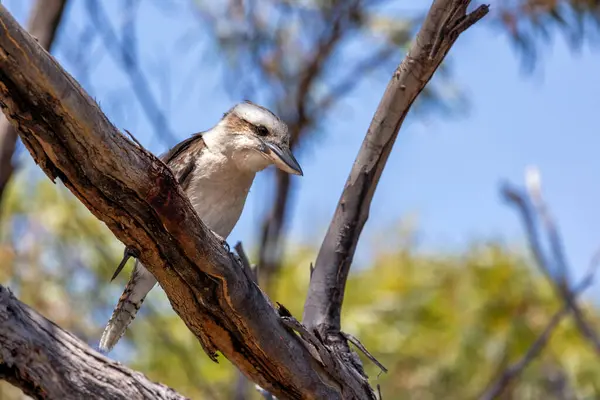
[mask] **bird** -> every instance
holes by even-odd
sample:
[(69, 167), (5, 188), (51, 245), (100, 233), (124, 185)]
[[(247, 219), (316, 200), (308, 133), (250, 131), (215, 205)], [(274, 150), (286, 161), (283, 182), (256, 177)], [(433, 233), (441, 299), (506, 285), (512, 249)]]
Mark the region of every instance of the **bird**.
[[(286, 173), (303, 176), (303, 171), (290, 149), (290, 136), (287, 125), (276, 115), (266, 108), (247, 100), (237, 104), (226, 112), (216, 125), (207, 131), (194, 134), (176, 145), (160, 158), (171, 169), (201, 220), (226, 245), (225, 241), (240, 217), (248, 194), (256, 174), (272, 164)], [(129, 256), (136, 256), (133, 272), (106, 326), (99, 343), (99, 350), (104, 353), (110, 352), (123, 335), (129, 325), (134, 319), (146, 296), (157, 282), (153, 275), (137, 260), (137, 253), (126, 246), (125, 256), (112, 278), (116, 277), (123, 268)]]

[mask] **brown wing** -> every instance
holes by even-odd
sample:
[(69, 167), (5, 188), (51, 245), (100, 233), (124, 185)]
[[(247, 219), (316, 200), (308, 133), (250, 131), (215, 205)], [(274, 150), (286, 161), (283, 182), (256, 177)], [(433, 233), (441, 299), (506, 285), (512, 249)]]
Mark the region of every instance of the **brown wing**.
[(198, 133), (193, 135), (189, 138), (179, 143), (166, 153), (160, 157), (162, 161), (166, 163), (170, 167), (179, 183), (185, 191), (190, 183), (191, 174), (196, 166), (195, 160), (206, 146), (202, 138), (202, 133)]
[[(202, 133), (198, 133), (193, 135), (189, 138), (179, 143), (166, 153), (158, 157), (168, 165), (171, 169), (182, 188), (186, 192), (191, 180), (191, 175), (196, 165), (195, 161), (205, 147), (205, 144), (202, 138)], [(138, 258), (136, 254), (132, 254), (130, 248), (126, 247), (124, 256), (120, 264), (113, 275), (111, 281), (117, 277), (124, 267), (129, 258), (132, 257)], [(127, 321), (123, 329), (130, 323)], [(115, 313), (120, 310), (117, 306)], [(117, 341), (120, 337), (119, 335), (116, 339)], [(129, 321), (134, 318), (130, 317)]]

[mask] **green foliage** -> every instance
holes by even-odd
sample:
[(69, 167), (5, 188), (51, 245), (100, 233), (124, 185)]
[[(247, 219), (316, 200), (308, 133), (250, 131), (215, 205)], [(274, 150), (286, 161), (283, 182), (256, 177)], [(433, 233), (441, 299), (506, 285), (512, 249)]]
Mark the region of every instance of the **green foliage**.
[[(365, 368), (375, 384), (380, 383), (385, 399), (474, 399), (500, 371), (523, 354), (561, 305), (547, 283), (518, 252), (498, 243), (477, 244), (461, 252), (425, 254), (417, 251), (399, 235), (397, 251), (380, 251), (369, 267), (353, 270), (348, 283), (343, 312), (343, 328), (358, 337), (365, 345), (391, 372), (378, 376), (377, 368), (364, 358)], [(94, 346), (122, 289), (127, 272), (118, 284), (107, 281), (121, 254), (121, 247), (104, 225), (98, 221), (70, 194), (46, 180), (29, 179), (25, 172), (14, 181), (2, 210), (0, 251), (6, 261), (1, 272), (2, 284), (7, 284), (22, 300)], [(122, 343), (113, 355), (157, 381), (164, 382), (192, 398), (231, 398), (237, 377), (235, 370), (223, 357), (218, 365), (210, 362), (195, 339), (171, 310), (163, 293), (157, 288), (145, 304)], [(600, 394), (600, 367), (596, 355), (568, 318), (557, 329), (548, 347), (510, 390), (515, 398), (545, 398), (557, 376), (565, 380), (568, 388), (582, 398), (597, 398)], [(287, 258), (271, 298), (286, 306), (300, 318), (309, 278), (308, 265), (315, 255), (315, 249), (298, 248)], [(597, 310), (588, 306), (589, 317), (598, 325)], [(0, 387), (3, 398), (14, 398), (5, 385)]]
[[(343, 324), (345, 330), (357, 336), (390, 371), (374, 381), (381, 384), (384, 398), (405, 399), (475, 398), (504, 367), (524, 354), (560, 305), (549, 286), (517, 253), (499, 244), (473, 245), (468, 251), (455, 254), (422, 255), (408, 248), (377, 256), (372, 267), (351, 274), (344, 305)], [(597, 397), (599, 392), (593, 377), (598, 377), (597, 357), (569, 321), (561, 325), (544, 355), (532, 365), (512, 391), (516, 398), (541, 398), (548, 380), (547, 371), (550, 367), (566, 374), (573, 388), (581, 396)], [(292, 299), (303, 299), (307, 280), (302, 278), (309, 260), (305, 255), (299, 264), (286, 268), (276, 300), (286, 304), (297, 315), (301, 315), (301, 303)], [(370, 377), (378, 377), (377, 368), (364, 359)], [(532, 397), (527, 393), (540, 393)]]

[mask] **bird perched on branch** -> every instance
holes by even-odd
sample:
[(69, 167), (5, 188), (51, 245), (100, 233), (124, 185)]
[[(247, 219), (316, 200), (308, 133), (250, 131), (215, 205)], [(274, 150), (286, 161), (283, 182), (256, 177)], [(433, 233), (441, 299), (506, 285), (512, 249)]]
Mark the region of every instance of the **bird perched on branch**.
[[(236, 224), (241, 214), (250, 188), (256, 173), (273, 164), (289, 174), (303, 175), (302, 169), (289, 149), (289, 135), (287, 125), (269, 110), (251, 102), (246, 101), (235, 106), (226, 113), (216, 126), (208, 131), (194, 135), (175, 146), (161, 158), (171, 169), (189, 198), (195, 210), (201, 219), (216, 235), (225, 240)], [(137, 259), (132, 275), (102, 335), (99, 346), (100, 350), (106, 352), (110, 351), (122, 336), (135, 316), (147, 294), (157, 283), (154, 277)], [(112, 279), (118, 275), (132, 253), (126, 248), (126, 256), (117, 269)]]

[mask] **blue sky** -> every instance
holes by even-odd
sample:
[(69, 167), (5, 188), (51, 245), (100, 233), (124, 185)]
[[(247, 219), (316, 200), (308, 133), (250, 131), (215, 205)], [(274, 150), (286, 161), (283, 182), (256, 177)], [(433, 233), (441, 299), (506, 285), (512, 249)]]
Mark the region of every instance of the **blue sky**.
[[(522, 230), (516, 214), (501, 202), (498, 195), (498, 184), (505, 179), (521, 184), (526, 165), (537, 164), (542, 172), (545, 194), (564, 235), (568, 258), (577, 272), (583, 270), (596, 247), (600, 244), (600, 192), (598, 182), (600, 170), (598, 123), (600, 52), (585, 48), (573, 54), (560, 38), (546, 48), (536, 70), (531, 74), (524, 73), (521, 62), (505, 36), (483, 23), (462, 36), (450, 54), (456, 84), (469, 95), (470, 109), (466, 115), (452, 118), (434, 115), (426, 120), (409, 120), (402, 129), (378, 188), (358, 251), (358, 264), (364, 264), (368, 260), (372, 246), (384, 233), (396, 229), (401, 219), (414, 218), (423, 249), (454, 249), (481, 238), (501, 238), (510, 243), (518, 243), (522, 238)], [(177, 18), (169, 18), (150, 2), (142, 2), (138, 35), (142, 39), (139, 49), (146, 75), (158, 83), (163, 75), (172, 75), (170, 99), (162, 104), (173, 130), (179, 138), (212, 126), (226, 109), (239, 100), (230, 98), (223, 88), (219, 70), (206, 54), (208, 41), (199, 34), (191, 39), (198, 50), (193, 57), (181, 57), (180, 38), (198, 23), (190, 13), (178, 14)], [(294, 178), (297, 197), (294, 202), (293, 218), (288, 225), (292, 240), (318, 245), (328, 224), (351, 166), (389, 76), (384, 74), (368, 79), (331, 112), (323, 130), (324, 136), (298, 153), (298, 158), (305, 172), (303, 178)], [(129, 97), (128, 82), (105, 54), (94, 63), (92, 79), (84, 85), (91, 91), (118, 127), (131, 130), (141, 142), (157, 153), (164, 151), (166, 146), (151, 138), (152, 129), (132, 101), (114, 107), (115, 99)], [(231, 244), (241, 239), (249, 247), (255, 243), (269, 180), (262, 176), (255, 184), (241, 220), (230, 237)], [(77, 48), (69, 39), (86, 26), (83, 0), (73, 0), (67, 18), (71, 31), (61, 31), (55, 54), (77, 78), (78, 72), (69, 56)], [(7, 1), (8, 6), (22, 22), (31, 2)], [(106, 2), (106, 7), (117, 21), (121, 18), (117, 2)], [(156, 84), (153, 89), (162, 99), (165, 92)], [(79, 48), (81, 52), (101, 51), (101, 48)], [(168, 65), (157, 63), (170, 57)], [(189, 88), (190, 76), (197, 83)]]

